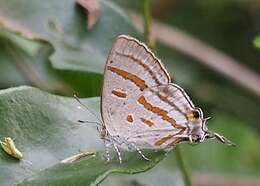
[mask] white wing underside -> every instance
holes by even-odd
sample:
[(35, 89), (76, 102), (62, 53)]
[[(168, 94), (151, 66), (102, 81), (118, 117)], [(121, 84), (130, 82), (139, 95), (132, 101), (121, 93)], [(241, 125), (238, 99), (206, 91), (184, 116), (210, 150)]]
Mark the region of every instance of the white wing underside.
[[(170, 77), (161, 63), (145, 46), (134, 39), (126, 36), (122, 36), (118, 38), (113, 47), (108, 58), (105, 70), (104, 77), (101, 108), (104, 125), (110, 136), (116, 136), (124, 141), (128, 143), (133, 143), (141, 149), (163, 149), (168, 148), (178, 137), (187, 137), (188, 123), (185, 113), (194, 110), (194, 105), (184, 91), (177, 85), (170, 82)], [(165, 141), (159, 141), (163, 139)]]

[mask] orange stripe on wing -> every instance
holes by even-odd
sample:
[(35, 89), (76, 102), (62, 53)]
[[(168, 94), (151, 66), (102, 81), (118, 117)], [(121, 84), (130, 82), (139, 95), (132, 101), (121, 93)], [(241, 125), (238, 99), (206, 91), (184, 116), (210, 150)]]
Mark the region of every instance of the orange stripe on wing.
[(147, 88), (147, 85), (146, 85), (144, 80), (143, 80), (137, 76), (121, 69), (115, 68), (117, 67), (107, 66), (107, 69), (111, 71), (112, 72), (113, 72), (122, 77), (125, 79), (132, 81), (135, 85), (139, 87), (141, 91), (142, 91)]
[(162, 145), (164, 143), (168, 140), (172, 138), (173, 136), (174, 135), (169, 135), (167, 136), (162, 138), (155, 142), (155, 145), (158, 146)]
[(124, 92), (117, 90), (112, 90), (112, 94), (118, 97), (122, 98), (126, 98), (127, 94)]
[(169, 122), (172, 126), (178, 129), (183, 129), (183, 126), (180, 125), (176, 123), (176, 121), (172, 118), (167, 115), (168, 113), (168, 112), (158, 107), (155, 107), (151, 105), (151, 104), (147, 102), (144, 96), (140, 96), (142, 97), (139, 97), (138, 102), (143, 105), (146, 109), (158, 115), (159, 117), (160, 115), (162, 119)]
[(172, 141), (169, 145), (169, 147), (175, 146), (179, 143), (183, 141), (183, 139), (181, 138), (176, 138), (176, 139)]
[(131, 123), (133, 122), (133, 118), (132, 115), (129, 114), (127, 117), (127, 121)]
[(178, 111), (184, 115), (185, 117), (186, 115), (175, 103), (170, 101), (171, 100), (168, 100), (167, 96), (164, 96), (159, 93), (160, 92), (153, 91), (158, 97), (159, 99), (172, 106)]
[(149, 126), (150, 127), (154, 125), (154, 123), (153, 122), (149, 120), (144, 118), (140, 118), (142, 122)]
[[(169, 135), (165, 137), (164, 137), (159, 140), (155, 142), (155, 145), (159, 146), (161, 145), (173, 137), (177, 136), (175, 135), (179, 135), (183, 134), (183, 133), (186, 129), (185, 127), (181, 127), (183, 128), (177, 133), (173, 135)], [(183, 138), (176, 138), (176, 139), (171, 142), (171, 143), (167, 145), (167, 147), (171, 147), (174, 146), (180, 142), (183, 141)]]
[(159, 85), (163, 83), (165, 82), (160, 82), (160, 81), (157, 77), (155, 73), (150, 69), (148, 65), (147, 65), (141, 60), (134, 57), (133, 55), (121, 53), (117, 51), (115, 51), (117, 55), (124, 56), (124, 57), (132, 59), (132, 60), (144, 68), (144, 71), (148, 71), (148, 72), (151, 76), (154, 81)]
[[(176, 139), (171, 142), (168, 146), (169, 147), (175, 146), (176, 145), (182, 141), (183, 141), (183, 138), (177, 137)], [(183, 134), (186, 129), (184, 126), (179, 132), (174, 135), (174, 136), (181, 135)]]

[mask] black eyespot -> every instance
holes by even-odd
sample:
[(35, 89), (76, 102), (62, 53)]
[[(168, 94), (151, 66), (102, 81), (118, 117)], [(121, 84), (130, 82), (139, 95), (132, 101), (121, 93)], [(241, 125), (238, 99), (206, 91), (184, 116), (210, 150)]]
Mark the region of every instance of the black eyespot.
[(200, 116), (200, 115), (199, 111), (195, 110), (193, 111), (192, 111), (194, 118), (198, 119)]

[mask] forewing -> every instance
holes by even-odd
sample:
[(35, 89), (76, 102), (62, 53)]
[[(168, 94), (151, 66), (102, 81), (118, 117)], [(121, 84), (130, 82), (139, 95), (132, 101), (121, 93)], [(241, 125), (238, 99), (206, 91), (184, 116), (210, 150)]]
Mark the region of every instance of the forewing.
[(135, 128), (129, 124), (135, 123), (132, 113), (135, 112), (136, 106), (136, 101), (139, 95), (146, 89), (150, 87), (158, 86), (170, 83), (170, 78), (164, 67), (154, 55), (148, 50), (146, 46), (135, 39), (127, 36), (119, 36), (113, 46), (108, 58), (107, 63), (105, 68), (102, 95), (102, 102), (101, 106), (102, 116), (105, 126), (111, 136), (116, 135), (121, 136)]

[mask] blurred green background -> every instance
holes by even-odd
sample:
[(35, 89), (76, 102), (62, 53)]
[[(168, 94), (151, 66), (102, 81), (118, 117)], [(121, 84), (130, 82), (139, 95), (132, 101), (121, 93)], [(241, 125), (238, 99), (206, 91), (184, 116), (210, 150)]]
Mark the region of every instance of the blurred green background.
[[(127, 17), (129, 13), (134, 11), (142, 16), (142, 1), (138, 0), (126, 1), (121, 0), (107, 1), (101, 1), (102, 16), (92, 30), (86, 30), (86, 17), (83, 9), (74, 5), (74, 1), (69, 1), (68, 6), (59, 6), (60, 2), (47, 1), (51, 4), (45, 7), (44, 3), (37, 1), (31, 2), (29, 7), (25, 0), (21, 1), (0, 1), (0, 21), (2, 26), (0, 32), (0, 88), (4, 89), (21, 85), (28, 85), (36, 87), (54, 94), (71, 97), (75, 92), (82, 97), (94, 97), (99, 96), (102, 85), (102, 73), (106, 58), (116, 36), (120, 34), (127, 34), (137, 37), (143, 41), (142, 34), (135, 29), (131, 19)], [(233, 148), (221, 144), (215, 141), (208, 141), (197, 146), (181, 145), (181, 149), (185, 162), (191, 173), (194, 185), (246, 185), (260, 185), (260, 126), (259, 122), (260, 110), (260, 97), (251, 91), (201, 63), (175, 49), (157, 42), (156, 55), (162, 60), (175, 82), (184, 88), (195, 104), (203, 109), (204, 115), (212, 117), (208, 124), (209, 128), (224, 135), (236, 143), (237, 147)], [(203, 41), (206, 45), (214, 47), (255, 72), (260, 79), (260, 51), (257, 47), (257, 37), (260, 33), (260, 0), (196, 0), (192, 1), (172, 0), (153, 1), (151, 3), (151, 14), (153, 18), (170, 26), (177, 28), (195, 38)], [(180, 173), (177, 166), (174, 151), (153, 170), (135, 176), (117, 175), (108, 177), (101, 185), (127, 185), (131, 186), (146, 185), (183, 185)], [(25, 25), (34, 34), (35, 38), (29, 40), (19, 34), (19, 28), (12, 29), (1, 22), (3, 17)], [(62, 11), (57, 11), (48, 7), (62, 8)], [(77, 14), (69, 15), (72, 8)], [(14, 10), (14, 6), (20, 7)], [(63, 31), (58, 30), (61, 26)]]

